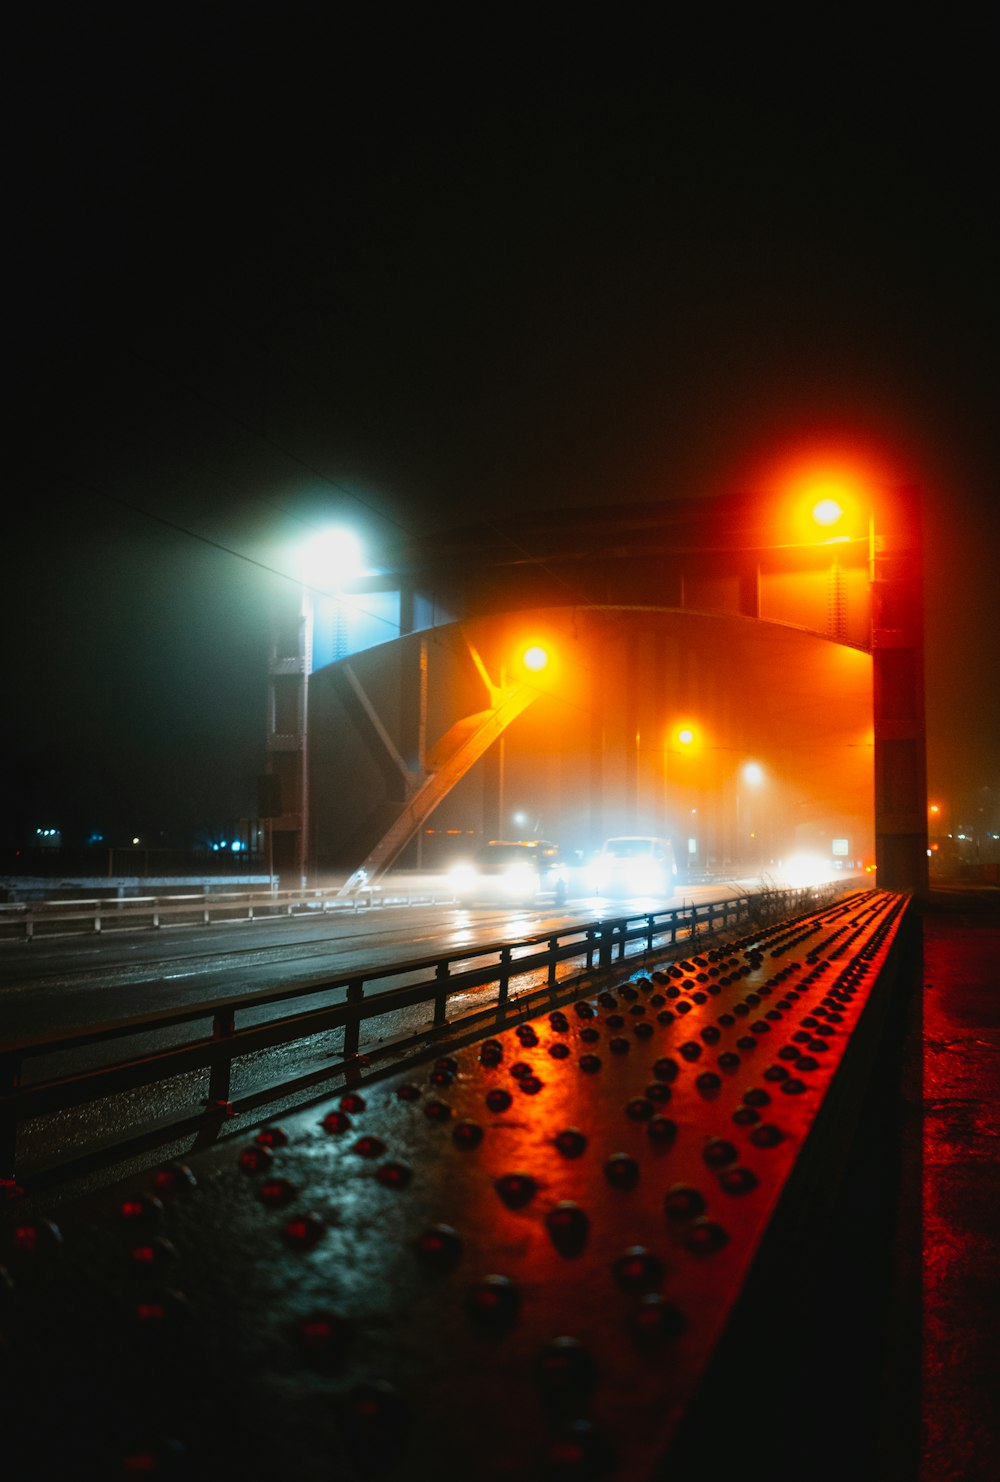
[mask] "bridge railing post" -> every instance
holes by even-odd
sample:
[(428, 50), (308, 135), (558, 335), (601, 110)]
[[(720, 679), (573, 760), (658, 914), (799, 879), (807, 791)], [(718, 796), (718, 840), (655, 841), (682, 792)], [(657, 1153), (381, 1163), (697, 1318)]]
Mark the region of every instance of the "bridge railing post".
[(364, 997), (364, 979), (354, 979), (347, 985), (346, 1003), (355, 1010), (345, 1024), (343, 1050), (344, 1061), (355, 1059), (359, 1052), (361, 1015), (357, 1011)]
[(230, 1100), (232, 1055), (230, 1043), (235, 1030), (235, 1007), (227, 1007), (216, 1012), (213, 1019), (213, 1044), (208, 1095), (206, 1104), (212, 1111), (228, 1108)]
[(435, 995), (434, 1006), (433, 1024), (434, 1028), (440, 1028), (445, 1026), (447, 1022), (447, 1000), (448, 996), (446, 985), (450, 975), (448, 961), (438, 963), (435, 973), (436, 981), (441, 985)]

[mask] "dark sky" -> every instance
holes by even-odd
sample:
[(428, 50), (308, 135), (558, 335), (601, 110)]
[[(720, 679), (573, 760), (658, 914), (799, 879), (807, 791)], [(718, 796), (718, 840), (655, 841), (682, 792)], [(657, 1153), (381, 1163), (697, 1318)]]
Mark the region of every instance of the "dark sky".
[(373, 557), (399, 535), (517, 510), (755, 490), (782, 448), (808, 442), (864, 449), (891, 481), (922, 486), (927, 529), (929, 765), (931, 790), (954, 801), (1000, 785), (997, 421), (996, 36), (970, 21), (850, 22), (841, 10), (801, 31), (734, 30), (721, 12), (701, 32), (612, 20), (543, 24), (542, 12), (457, 19), (360, 7), (48, 5), (23, 18), (11, 39), (7, 190), (16, 270), (8, 269), (8, 360), (15, 377), (4, 561), (11, 652), (4, 728), (5, 817), (163, 830), (222, 822), (250, 810), (263, 757), (265, 665), (272, 614), (294, 602), (292, 544), (334, 518), (359, 522)]

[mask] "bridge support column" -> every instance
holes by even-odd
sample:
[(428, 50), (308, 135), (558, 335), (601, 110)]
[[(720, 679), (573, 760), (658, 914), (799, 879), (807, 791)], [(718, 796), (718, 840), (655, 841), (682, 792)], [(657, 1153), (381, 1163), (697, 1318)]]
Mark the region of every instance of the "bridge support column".
[(878, 507), (871, 534), (871, 550), (875, 834), (877, 883), (880, 888), (902, 893), (925, 894), (928, 887), (926, 764), (921, 513), (916, 491), (903, 490)]

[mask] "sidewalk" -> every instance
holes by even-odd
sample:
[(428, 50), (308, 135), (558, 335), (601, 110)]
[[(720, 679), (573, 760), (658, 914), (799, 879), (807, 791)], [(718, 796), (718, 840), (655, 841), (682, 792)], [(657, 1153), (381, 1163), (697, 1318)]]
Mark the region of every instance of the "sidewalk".
[(923, 1351), (923, 1460), (920, 1482), (986, 1482), (1000, 1476), (996, 1396), (1000, 1390), (997, 1336), (1000, 1331), (1000, 1288), (997, 1281), (997, 1234), (1000, 1206), (1000, 1139), (998, 1053), (1000, 1046), (1000, 891), (935, 891), (924, 913), (924, 982), (922, 1044), (922, 1125), (923, 1219), (922, 1266)]

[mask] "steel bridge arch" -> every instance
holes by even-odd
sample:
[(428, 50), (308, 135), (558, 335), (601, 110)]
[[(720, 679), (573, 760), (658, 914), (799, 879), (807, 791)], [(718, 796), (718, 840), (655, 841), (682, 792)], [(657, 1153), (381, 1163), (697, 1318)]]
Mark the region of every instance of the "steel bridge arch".
[[(662, 625), (678, 620), (744, 620), (763, 630), (797, 632), (870, 657), (875, 851), (878, 883), (886, 889), (926, 890), (926, 805), (920, 516), (914, 494), (898, 491), (878, 502), (845, 539), (777, 540), (771, 511), (758, 499), (734, 497), (565, 513), (547, 512), (447, 532), (400, 547), (382, 570), (351, 584), (349, 600), (360, 605), (376, 594), (392, 593), (398, 605), (398, 638), (316, 664), (313, 644), (316, 594), (306, 592), (293, 643), (276, 648), (272, 663), (267, 768), (282, 798), (269, 819), (276, 866), (282, 875), (306, 874), (310, 859), (322, 851), (322, 823), (314, 805), (318, 761), (329, 774), (331, 695), (354, 735), (355, 772), (366, 771), (372, 804), (365, 821), (345, 837), (348, 889), (387, 870), (442, 801), (491, 749), (502, 751), (504, 732), (545, 693), (545, 685), (511, 669), (516, 630), (543, 629), (557, 612), (577, 624), (601, 618), (634, 623), (639, 613)], [(433, 704), (430, 655), (444, 648), (460, 658), (468, 677), (454, 688), (449, 715)], [(357, 762), (359, 738), (366, 756)]]

